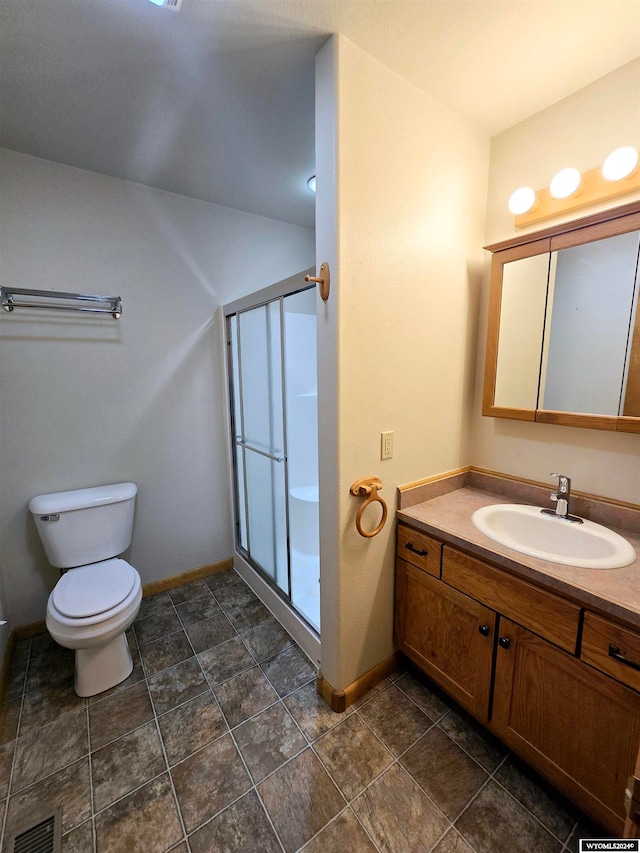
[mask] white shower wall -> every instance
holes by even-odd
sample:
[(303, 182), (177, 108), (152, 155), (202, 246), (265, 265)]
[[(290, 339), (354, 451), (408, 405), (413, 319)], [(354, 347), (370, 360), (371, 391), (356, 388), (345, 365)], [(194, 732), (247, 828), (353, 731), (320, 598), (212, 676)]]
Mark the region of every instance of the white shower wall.
[(319, 514), (318, 489), (317, 350), (315, 290), (308, 290), (288, 297), (284, 301), (288, 479), (289, 493), (289, 527), (291, 582), (291, 598), (294, 605), (316, 629), (320, 631), (319, 590)]

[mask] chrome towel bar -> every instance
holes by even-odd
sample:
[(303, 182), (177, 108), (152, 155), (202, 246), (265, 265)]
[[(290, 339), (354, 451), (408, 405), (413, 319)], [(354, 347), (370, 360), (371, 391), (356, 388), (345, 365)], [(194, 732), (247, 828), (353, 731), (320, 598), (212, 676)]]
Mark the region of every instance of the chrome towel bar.
[[(16, 308), (42, 308), (100, 314), (109, 314), (115, 319), (120, 319), (122, 312), (122, 301), (120, 297), (102, 296), (30, 289), (0, 287), (0, 303), (6, 312), (11, 312)], [(87, 302), (107, 307), (84, 307), (73, 304), (56, 304), (56, 299), (72, 303), (77, 302)], [(21, 297), (31, 298), (44, 301), (29, 301)]]

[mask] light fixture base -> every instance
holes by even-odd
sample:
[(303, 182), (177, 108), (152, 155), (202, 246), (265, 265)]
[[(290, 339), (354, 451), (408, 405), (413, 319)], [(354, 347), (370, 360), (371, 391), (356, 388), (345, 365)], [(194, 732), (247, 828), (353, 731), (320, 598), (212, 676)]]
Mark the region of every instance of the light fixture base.
[(582, 173), (582, 189), (579, 194), (557, 199), (552, 196), (549, 189), (545, 188), (537, 191), (536, 195), (540, 202), (537, 208), (526, 213), (514, 215), (514, 223), (516, 228), (522, 228), (544, 220), (559, 216), (624, 195), (640, 191), (640, 170), (621, 180), (611, 181), (604, 178), (600, 167), (592, 170)]

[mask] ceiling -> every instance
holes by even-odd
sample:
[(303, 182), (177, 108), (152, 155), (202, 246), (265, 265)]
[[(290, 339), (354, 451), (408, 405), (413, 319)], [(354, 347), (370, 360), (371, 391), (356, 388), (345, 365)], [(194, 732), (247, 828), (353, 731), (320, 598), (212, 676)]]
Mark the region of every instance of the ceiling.
[(494, 135), (635, 58), (640, 52), (640, 0), (184, 0), (177, 14), (142, 0), (4, 0), (0, 6), (0, 146), (280, 220), (313, 226), (315, 201), (305, 182), (314, 171), (314, 55), (332, 32), (338, 32), (422, 90)]

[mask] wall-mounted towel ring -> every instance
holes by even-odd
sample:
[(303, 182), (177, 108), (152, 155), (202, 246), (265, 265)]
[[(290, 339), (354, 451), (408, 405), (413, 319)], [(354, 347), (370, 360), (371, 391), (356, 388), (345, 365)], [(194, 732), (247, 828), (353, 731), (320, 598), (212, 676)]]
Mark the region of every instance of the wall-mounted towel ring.
[[(360, 479), (351, 485), (349, 492), (355, 496), (366, 496), (366, 500), (361, 504), (356, 516), (356, 527), (359, 534), (366, 538), (371, 538), (378, 534), (384, 527), (387, 517), (387, 506), (383, 498), (379, 496), (378, 491), (383, 487), (380, 478), (371, 476)], [(367, 506), (375, 501), (382, 505), (382, 517), (375, 529), (369, 532), (363, 530), (361, 523), (363, 513)]]

